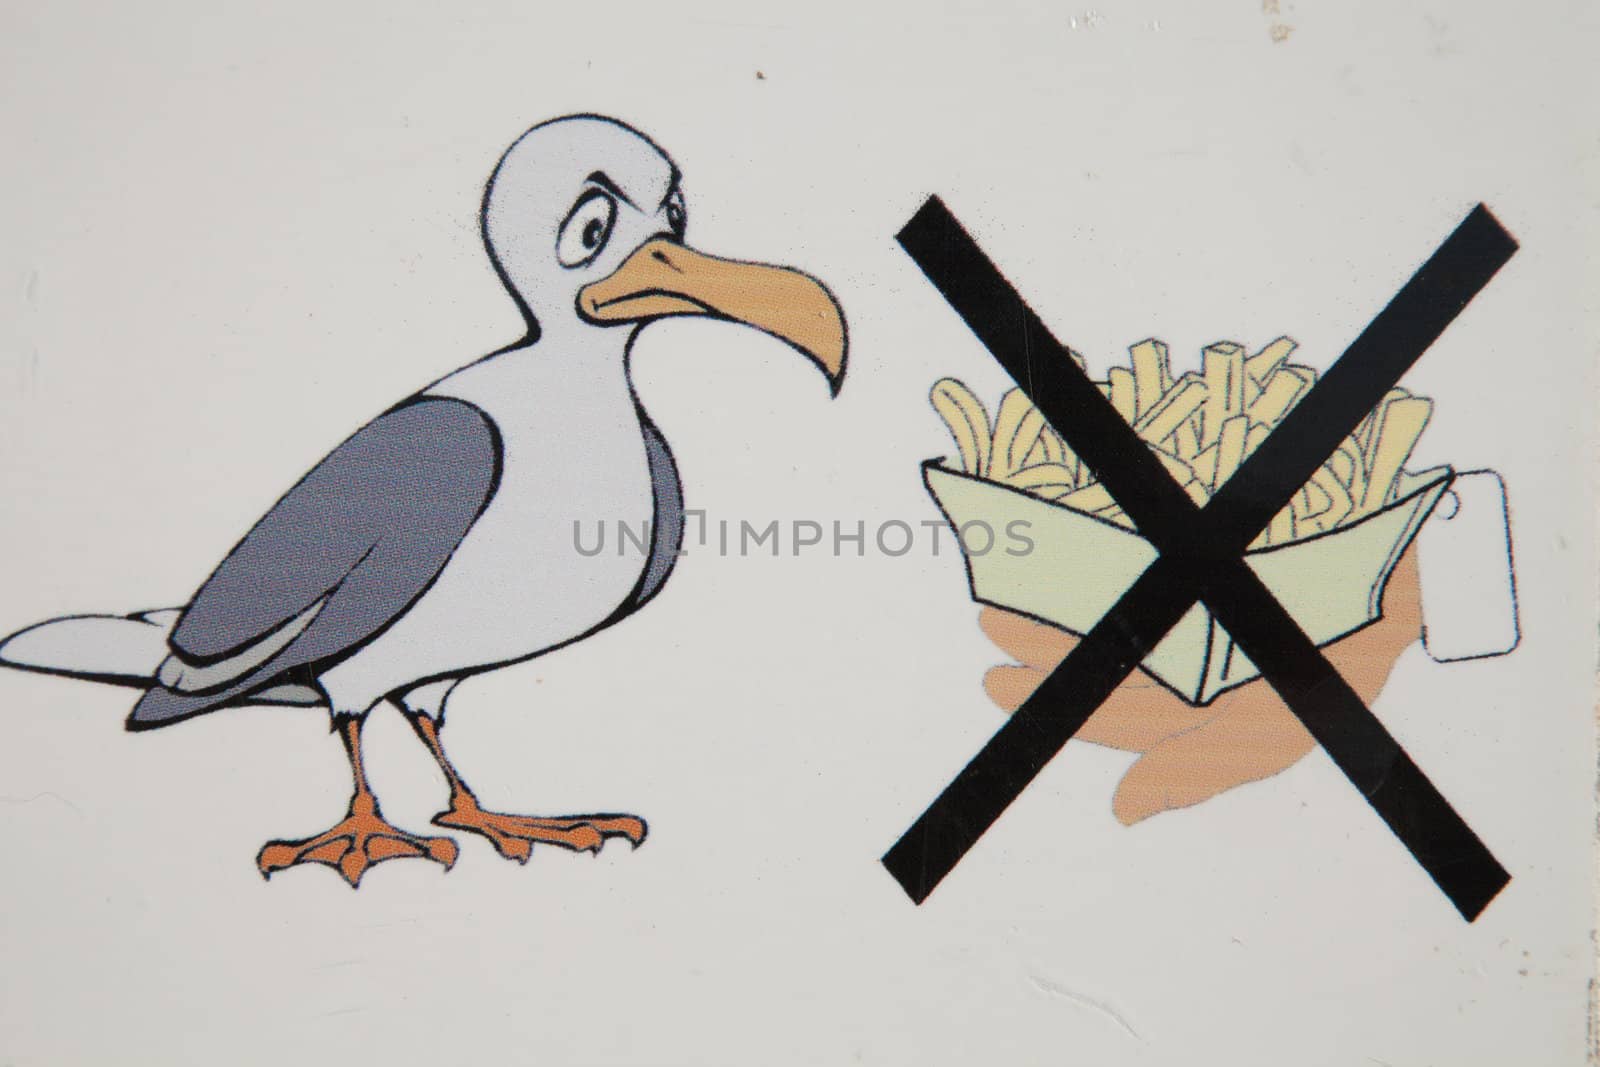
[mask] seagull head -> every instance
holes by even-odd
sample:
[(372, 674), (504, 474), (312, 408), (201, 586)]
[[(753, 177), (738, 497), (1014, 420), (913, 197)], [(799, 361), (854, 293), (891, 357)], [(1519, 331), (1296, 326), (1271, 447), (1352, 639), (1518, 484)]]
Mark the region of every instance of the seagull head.
[(486, 189), (482, 218), (485, 241), (497, 270), (527, 319), (532, 337), (573, 336), (575, 331), (640, 325), (669, 316), (700, 315), (745, 324), (782, 340), (814, 363), (837, 394), (845, 371), (847, 345), (845, 320), (837, 303), (822, 282), (793, 268), (725, 259), (694, 250), (685, 243), (688, 216), (678, 168), (661, 148), (640, 132), (612, 118), (582, 115), (548, 121), (529, 130), (503, 155)]

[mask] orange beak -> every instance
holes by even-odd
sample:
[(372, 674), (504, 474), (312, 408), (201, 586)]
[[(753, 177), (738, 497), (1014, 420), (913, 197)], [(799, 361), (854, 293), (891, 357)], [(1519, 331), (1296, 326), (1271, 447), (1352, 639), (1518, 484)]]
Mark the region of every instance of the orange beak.
[(600, 323), (636, 322), (677, 315), (706, 315), (745, 324), (782, 340), (806, 356), (824, 372), (835, 396), (843, 381), (847, 352), (847, 331), (842, 309), (819, 280), (791, 268), (722, 259), (699, 253), (667, 238), (654, 238), (637, 249), (611, 275), (580, 290), (577, 307), (585, 318)]

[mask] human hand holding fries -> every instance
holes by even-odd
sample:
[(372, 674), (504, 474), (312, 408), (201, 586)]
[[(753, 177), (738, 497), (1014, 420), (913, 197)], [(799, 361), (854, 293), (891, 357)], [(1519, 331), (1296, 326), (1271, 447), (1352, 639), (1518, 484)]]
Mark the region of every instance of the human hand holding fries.
[[(1077, 739), (1142, 754), (1120, 781), (1113, 800), (1113, 814), (1127, 826), (1164, 811), (1192, 806), (1238, 786), (1283, 772), (1316, 747), (1315, 741), (1264, 679), (1226, 691), (1208, 705), (1193, 706), (1137, 668), (1077, 733)], [(1328, 660), (1369, 706), (1379, 695), (1400, 655), (1421, 636), (1421, 605), (1415, 546), (1398, 563), (1384, 590), (1381, 619), (1324, 648)], [(1019, 664), (992, 668), (984, 678), (984, 688), (992, 700), (1007, 712), (1014, 711), (1077, 644), (1079, 636), (1012, 612), (986, 606), (979, 617), (984, 633)]]

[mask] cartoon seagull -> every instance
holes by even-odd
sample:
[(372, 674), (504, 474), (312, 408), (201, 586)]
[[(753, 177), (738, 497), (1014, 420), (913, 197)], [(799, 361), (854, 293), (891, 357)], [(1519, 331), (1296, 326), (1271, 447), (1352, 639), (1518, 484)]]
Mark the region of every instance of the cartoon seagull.
[[(326, 706), (348, 754), (355, 787), (347, 818), (312, 838), (268, 842), (256, 860), (262, 875), (307, 862), (333, 866), (355, 887), (369, 866), (396, 857), (426, 857), (449, 867), (458, 853), (452, 838), (415, 835), (386, 821), (364, 773), (360, 735), (366, 714), (384, 700), (398, 705), (439, 764), (452, 793), (435, 825), (481, 834), (505, 857), (526, 862), (535, 843), (596, 852), (609, 837), (642, 843), (647, 824), (635, 815), (520, 816), (485, 810), (446, 756), (440, 738), (449, 694), (465, 677), (570, 645), (630, 615), (660, 591), (681, 544), (683, 508), (678, 476), (669, 447), (638, 402), (630, 380), (629, 352), (642, 324), (667, 316), (702, 315), (746, 324), (787, 342), (822, 369), (836, 395), (844, 375), (847, 344), (843, 312), (820, 281), (792, 269), (712, 258), (683, 245), (687, 217), (678, 168), (655, 143), (618, 120), (581, 114), (536, 125), (506, 151), (486, 186), (480, 222), (490, 259), (528, 324), (524, 339), (450, 374), (363, 426), (293, 486), (226, 557), (184, 608), (129, 616), (80, 616), (39, 624), (0, 643), (4, 665), (148, 688), (127, 719), (129, 730), (149, 730), (240, 704)], [(572, 524), (619, 523), (651, 529), (648, 553), (583, 555), (575, 551)]]

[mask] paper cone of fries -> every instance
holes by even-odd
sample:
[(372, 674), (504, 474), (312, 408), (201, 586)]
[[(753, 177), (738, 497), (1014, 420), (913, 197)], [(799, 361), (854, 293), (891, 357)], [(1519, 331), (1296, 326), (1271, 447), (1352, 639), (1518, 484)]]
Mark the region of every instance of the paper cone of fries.
[[(970, 529), (964, 554), (973, 599), (1024, 614), (1081, 634), (1092, 628), (1157, 556), (1153, 546), (1134, 531), (1019, 490), (951, 470), (932, 459), (923, 465), (926, 485), (955, 530), (977, 522), (996, 536)], [(1245, 561), (1313, 641), (1322, 646), (1377, 619), (1384, 585), (1398, 560), (1454, 475), (1448, 467), (1400, 475), (1400, 498), (1355, 523), (1281, 546), (1253, 549)], [(1145, 670), (1190, 703), (1205, 704), (1222, 691), (1254, 679), (1259, 672), (1202, 604), (1195, 605), (1141, 663)], [(1026, 552), (1022, 538), (1007, 535), (1009, 527), (1033, 542)]]
[[(1156, 557), (1156, 551), (1020, 391), (1006, 394), (991, 425), (986, 408), (961, 382), (946, 378), (934, 386), (931, 400), (959, 445), (960, 463), (924, 462), (924, 482), (960, 540), (973, 598), (1083, 634), (1093, 627)], [(1455, 475), (1447, 466), (1412, 473), (1402, 469), (1431, 414), (1431, 401), (1393, 389), (1252, 544), (1244, 559), (1315, 644), (1324, 645), (1376, 620), (1389, 575)], [(1166, 346), (1152, 340), (1132, 346), (1132, 366), (1113, 368), (1100, 388), (1194, 501), (1202, 506), (1316, 381), (1314, 370), (1285, 362), (1295, 343), (1283, 337), (1250, 356), (1241, 345), (1221, 343), (1205, 348), (1203, 374), (1169, 375)], [(1195, 605), (1141, 663), (1144, 669), (1184, 699), (1199, 705), (1260, 675), (1202, 603)]]

